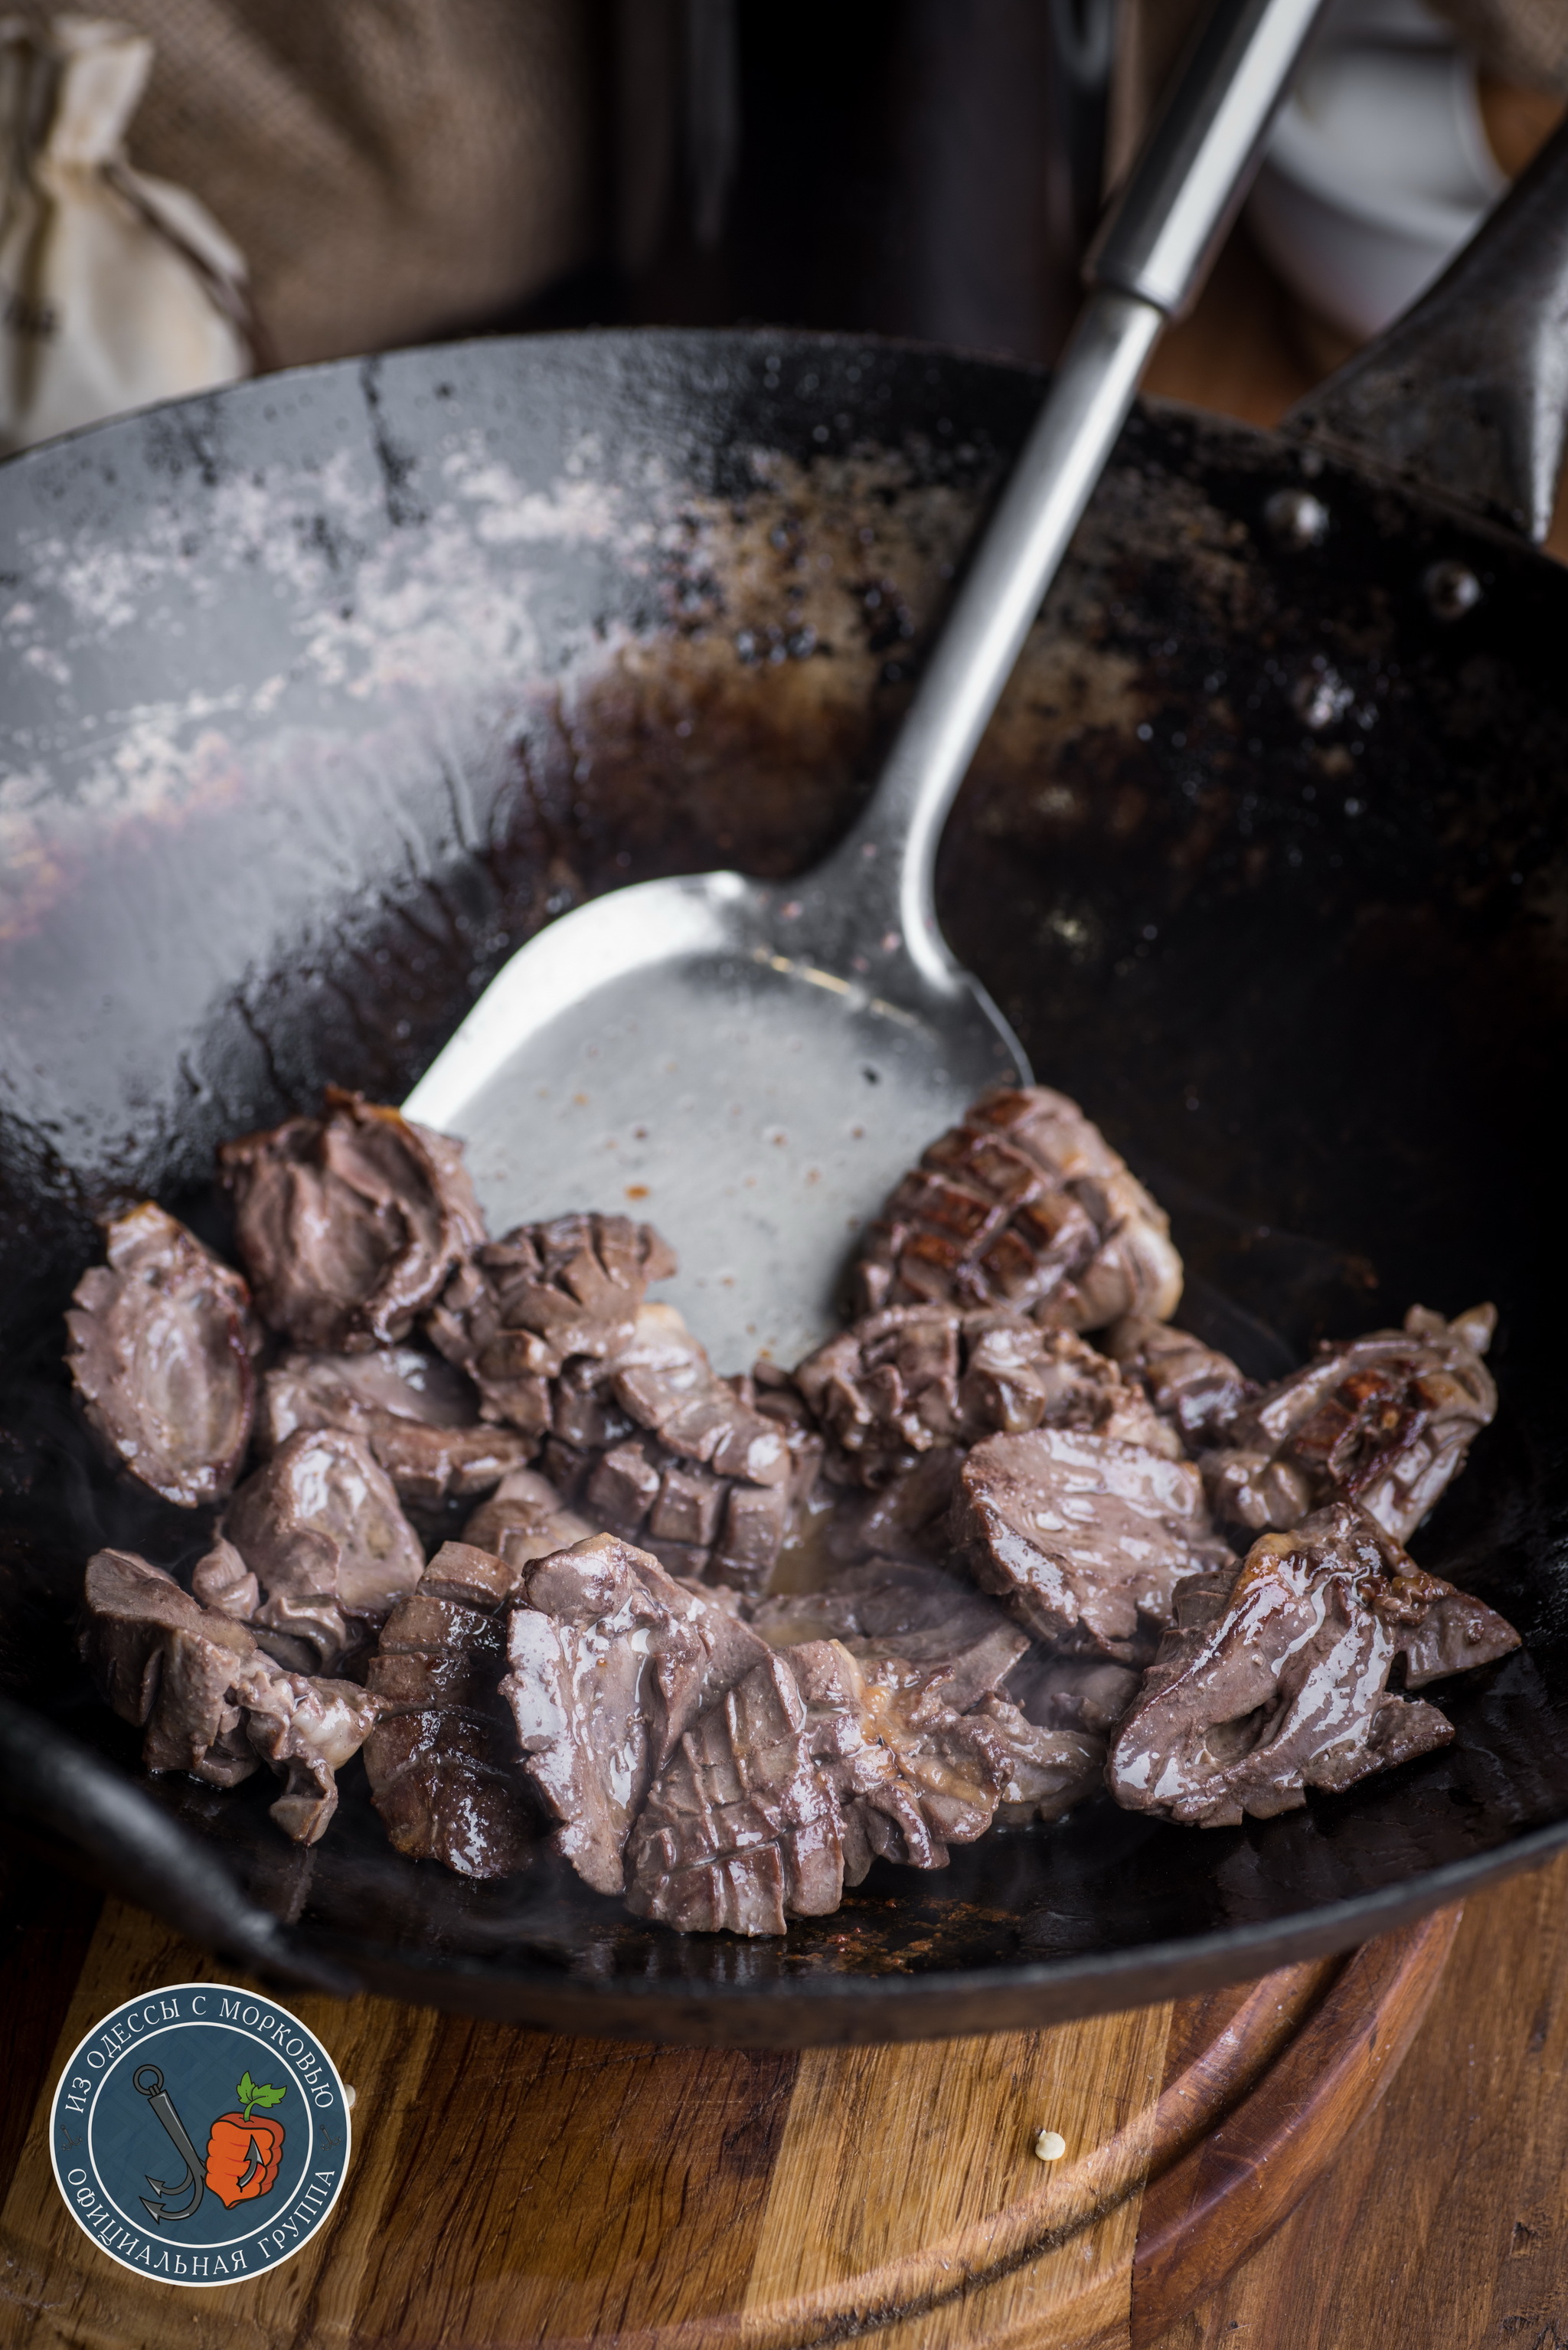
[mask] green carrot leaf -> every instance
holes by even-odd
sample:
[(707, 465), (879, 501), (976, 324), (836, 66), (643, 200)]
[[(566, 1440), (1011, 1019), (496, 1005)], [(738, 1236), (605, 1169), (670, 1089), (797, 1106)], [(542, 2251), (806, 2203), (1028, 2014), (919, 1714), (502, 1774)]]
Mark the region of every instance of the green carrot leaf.
[(262, 2085), (253, 2088), (252, 2102), (264, 2107), (271, 2107), (280, 2103), (286, 2093), (286, 2085)]
[(252, 2082), (247, 2069), (237, 2088), (237, 2100), (243, 2108), (253, 2102), (256, 2094), (255, 2088)]

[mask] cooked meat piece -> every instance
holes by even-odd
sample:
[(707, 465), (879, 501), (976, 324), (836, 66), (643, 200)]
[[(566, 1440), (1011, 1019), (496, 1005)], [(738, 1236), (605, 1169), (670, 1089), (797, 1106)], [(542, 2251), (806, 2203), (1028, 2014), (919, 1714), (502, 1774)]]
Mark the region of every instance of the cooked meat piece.
[(401, 1511), (390, 1480), (358, 1439), (336, 1430), (296, 1432), (236, 1492), (225, 1516), (224, 1534), (257, 1577), (264, 1598), (252, 1621), (270, 1649), (287, 1664), (300, 1658), (310, 1670), (329, 1671), (358, 1648), (397, 1600), (416, 1588), (423, 1568), (422, 1549)]
[(556, 1845), (589, 1885), (605, 1893), (622, 1890), (626, 1837), (650, 1783), (702, 1706), (712, 1702), (768, 1653), (763, 1643), (736, 1617), (674, 1582), (655, 1557), (602, 1533), (525, 1566), (506, 1635), (509, 1671), (500, 1686), (512, 1709), (529, 1774), (557, 1823)]
[(896, 1659), (941, 1677), (934, 1686), (945, 1704), (961, 1715), (998, 1690), (1029, 1648), (1028, 1637), (995, 1604), (964, 1581), (928, 1567), (876, 1560), (843, 1572), (829, 1585), (815, 1591), (769, 1597), (752, 1608), (751, 1624), (772, 1646), (790, 1649), (802, 1643), (837, 1640), (864, 1664), (874, 1665)]
[(509, 1471), (488, 1499), (471, 1516), (463, 1528), (463, 1542), (500, 1556), (515, 1571), (530, 1561), (572, 1545), (595, 1531), (587, 1521), (566, 1505), (557, 1491), (545, 1477), (528, 1469)]
[(789, 1916), (829, 1915), (842, 1900), (844, 1862), (838, 1803), (811, 1753), (806, 1709), (791, 1667), (782, 1655), (765, 1653), (682, 1737), (632, 1825), (624, 1865), (628, 1908), (686, 1932), (729, 1930), (749, 1936), (783, 1934)]
[(1380, 1331), (1350, 1342), (1325, 1342), (1309, 1365), (1256, 1397), (1230, 1425), (1227, 1449), (1205, 1467), (1215, 1513), (1249, 1529), (1294, 1524), (1306, 1510), (1342, 1497), (1355, 1502), (1398, 1543), (1406, 1541), (1464, 1463), (1471, 1440), (1495, 1415), (1497, 1390), (1482, 1358), (1495, 1326), (1495, 1310), (1485, 1305), (1449, 1322), (1419, 1305), (1409, 1309), (1402, 1331)]
[(964, 1463), (954, 1509), (954, 1537), (981, 1586), (1002, 1596), (1031, 1633), (1048, 1643), (1080, 1651), (1092, 1648), (1127, 1663), (1144, 1661), (1172, 1618), (1172, 1598), (1179, 1583), (1229, 1555), (1210, 1531), (1197, 1469), (1117, 1440), (1066, 1430), (1043, 1429), (1018, 1435), (992, 1437), (974, 1448)]
[(758, 1485), (716, 1475), (691, 1460), (672, 1453), (651, 1438), (640, 1435), (624, 1440), (594, 1461), (580, 1482), (579, 1506), (595, 1525), (648, 1549), (671, 1573), (753, 1591), (763, 1587), (778, 1555), (787, 1522), (788, 1495), (784, 1484)]
[(223, 1145), (218, 1154), (221, 1172), (236, 1202), (236, 1239), (263, 1317), (301, 1347), (329, 1353), (360, 1353), (400, 1340), (436, 1299), (456, 1264), (484, 1240), (483, 1222), (456, 1142), (404, 1120), (397, 1110), (330, 1087), (323, 1118), (293, 1118), (275, 1128)]
[(283, 1669), (261, 1650), (248, 1630), (227, 1617), (203, 1608), (169, 1575), (133, 1554), (104, 1549), (89, 1559), (85, 1578), (82, 1653), (110, 1705), (120, 1717), (145, 1729), (143, 1761), (149, 1771), (182, 1770), (223, 1788), (239, 1783), (265, 1759), (286, 1777), (286, 1789), (270, 1809), (275, 1822), (297, 1842), (318, 1840), (337, 1805), (335, 1773), (358, 1749), (376, 1719), (376, 1699), (349, 1682), (308, 1678)]
[(202, 1607), (241, 1623), (250, 1624), (261, 1602), (260, 1584), (234, 1545), (220, 1534), (192, 1573), (192, 1593)]
[(846, 1566), (874, 1559), (907, 1565), (942, 1567), (954, 1555), (948, 1520), (964, 1453), (960, 1447), (942, 1447), (916, 1457), (911, 1465), (876, 1488), (835, 1484), (823, 1477), (805, 1503), (793, 1512), (785, 1546), (817, 1562), (818, 1575), (832, 1580)]
[(676, 1258), (652, 1227), (618, 1216), (575, 1213), (544, 1224), (523, 1226), (479, 1250), (454, 1277), (428, 1322), (430, 1336), (443, 1354), (469, 1374), (480, 1390), (485, 1418), (510, 1422), (528, 1435), (540, 1436), (552, 1428), (556, 1402), (551, 1385), (578, 1357), (598, 1364), (630, 1343), (648, 1284), (675, 1273)]
[(381, 1707), (381, 1718), (366, 1745), (366, 1764), (376, 1808), (395, 1847), (414, 1859), (432, 1858), (472, 1878), (512, 1876), (529, 1863), (535, 1841), (535, 1806), (515, 1751), (511, 1720), (499, 1688), (504, 1666), (504, 1607), (516, 1586), (521, 1567), (471, 1544), (448, 1543), (427, 1565), (418, 1590), (392, 1609), (368, 1669), (367, 1684)]
[(1364, 1512), (1342, 1501), (1315, 1512), (1293, 1531), (1264, 1534), (1255, 1542), (1227, 1592), (1221, 1577), (1179, 1596), (1179, 1627), (1168, 1635), (1112, 1747), (1107, 1783), (1119, 1804), (1189, 1824), (1222, 1826), (1301, 1806), (1306, 1786), (1338, 1791), (1374, 1773), (1449, 1742), (1453, 1730), (1437, 1708), (1391, 1693), (1386, 1684), (1397, 1657), (1408, 1653), (1425, 1679), (1447, 1629), (1459, 1630), (1469, 1661), (1480, 1662), (1518, 1644), (1516, 1635), (1494, 1615), (1421, 1570)]
[(929, 1147), (888, 1202), (855, 1273), (860, 1311), (929, 1301), (1017, 1308), (1047, 1324), (1089, 1331), (1132, 1313), (1167, 1318), (1179, 1301), (1182, 1274), (1165, 1215), (1074, 1102), (1044, 1087), (992, 1089), (973, 1105), (961, 1124)]
[(1180, 1441), (1151, 1407), (1140, 1386), (1124, 1378), (1117, 1366), (1067, 1329), (1043, 1329), (1023, 1315), (992, 1310), (962, 1314), (946, 1305), (895, 1306), (867, 1316), (801, 1363), (793, 1377), (802, 1399), (835, 1441), (850, 1474), (873, 1486), (885, 1482), (930, 1451), (966, 1445), (994, 1432), (1014, 1433), (1045, 1425), (1084, 1428), (1178, 1457)]
[(1226, 1430), (1259, 1390), (1229, 1357), (1182, 1330), (1145, 1315), (1130, 1315), (1116, 1322), (1105, 1336), (1106, 1352), (1144, 1388), (1155, 1410), (1177, 1428), (1187, 1451), (1192, 1455), (1223, 1441)]
[(254, 1357), (263, 1339), (244, 1282), (163, 1211), (148, 1201), (105, 1223), (108, 1263), (82, 1274), (67, 1315), (67, 1362), (88, 1423), (104, 1446), (137, 1480), (171, 1503), (190, 1508), (223, 1497), (237, 1476), (250, 1440), (254, 1399)]
[(668, 1450), (711, 1469), (717, 1474), (763, 1486), (788, 1484), (793, 1471), (789, 1444), (777, 1420), (761, 1414), (713, 1371), (705, 1352), (674, 1307), (656, 1303), (641, 1308), (630, 1338), (608, 1357), (607, 1367), (616, 1400), (637, 1425), (655, 1435)]
[(256, 1424), (257, 1448), (267, 1456), (296, 1430), (337, 1428), (361, 1439), (388, 1472), (403, 1501), (427, 1504), (487, 1492), (504, 1474), (526, 1463), (535, 1446), (516, 1431), (477, 1420), (472, 1388), (449, 1364), (413, 1347), (399, 1346), (356, 1355), (291, 1355), (264, 1376)]

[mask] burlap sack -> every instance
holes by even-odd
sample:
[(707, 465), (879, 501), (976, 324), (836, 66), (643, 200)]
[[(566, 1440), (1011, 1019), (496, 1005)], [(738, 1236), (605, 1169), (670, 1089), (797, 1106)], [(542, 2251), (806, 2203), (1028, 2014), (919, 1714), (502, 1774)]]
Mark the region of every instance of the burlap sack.
[(120, 24), (63, 15), (46, 26), (0, 19), (0, 454), (127, 410), (232, 380), (250, 368), (241, 257), (197, 201), (182, 189), (130, 169), (123, 140), (151, 65), (151, 44)]
[[(131, 161), (194, 191), (246, 256), (254, 310), (273, 357), (286, 364), (383, 348), (493, 318), (590, 257), (597, 232), (599, 0), (114, 0), (115, 13), (151, 36), (156, 51), (149, 88), (131, 130)], [(11, 0), (36, 16), (52, 14), (47, 0)]]

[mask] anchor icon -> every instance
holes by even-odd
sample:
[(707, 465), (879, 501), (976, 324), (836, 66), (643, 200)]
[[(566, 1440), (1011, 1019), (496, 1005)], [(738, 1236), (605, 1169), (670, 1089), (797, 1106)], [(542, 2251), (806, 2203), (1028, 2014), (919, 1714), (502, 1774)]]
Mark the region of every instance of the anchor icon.
[[(145, 2097), (184, 2163), (184, 2176), (171, 2183), (147, 2174), (147, 2181), (157, 2200), (143, 2197), (139, 2199), (157, 2225), (167, 2220), (180, 2221), (192, 2216), (204, 2190), (203, 2165), (169, 2095), (164, 2090), (162, 2072), (155, 2064), (143, 2064), (132, 2075), (132, 2087)], [(190, 2189), (184, 2204), (177, 2205), (174, 2199)]]

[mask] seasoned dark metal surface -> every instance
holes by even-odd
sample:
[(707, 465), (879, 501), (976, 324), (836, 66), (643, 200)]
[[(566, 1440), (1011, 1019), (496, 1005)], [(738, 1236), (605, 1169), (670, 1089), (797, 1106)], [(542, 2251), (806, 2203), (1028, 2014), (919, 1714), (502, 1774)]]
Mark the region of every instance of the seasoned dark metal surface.
[[(1515, 1619), (1529, 1650), (1447, 1693), (1454, 1748), (1289, 1818), (1207, 1834), (1158, 1826), (1100, 1804), (1064, 1825), (992, 1836), (929, 1878), (879, 1865), (834, 1918), (796, 1923), (784, 1944), (680, 1938), (630, 1920), (553, 1865), (483, 1887), (391, 1853), (351, 1767), (339, 1824), (312, 1855), (278, 1839), (255, 1782), (230, 1795), (167, 1779), (154, 1792), (308, 1948), (405, 1995), (571, 2028), (732, 2041), (881, 2038), (982, 2029), (1159, 1996), (1356, 1940), (1568, 1835), (1568, 1485), (1559, 1363), (1564, 1309), (1554, 1086), (1565, 1018), (1568, 574), (1246, 428), (1158, 408), (1137, 415), (962, 796), (943, 851), (943, 925), (1016, 1025), (1040, 1076), (1078, 1096), (1168, 1205), (1192, 1274), (1185, 1318), (1267, 1373), (1317, 1336), (1494, 1297), (1501, 1415), (1414, 1549)], [(91, 1207), (147, 1190), (222, 1238), (206, 1170), (218, 1138), (313, 1101), (329, 1078), (399, 1098), (513, 943), (558, 909), (620, 879), (724, 863), (774, 875), (807, 865), (847, 819), (984, 494), (1028, 418), (1037, 380), (1023, 371), (898, 348), (772, 335), (613, 335), (467, 346), (276, 378), (94, 432), (0, 470), (0, 1145), (4, 1150), (4, 1683), (133, 1770), (136, 1738), (96, 1706), (75, 1668), (64, 1619), (86, 1551), (110, 1537), (176, 1565), (203, 1546), (204, 1521), (119, 1492), (81, 1445), (58, 1368), (62, 1299), (92, 1246)], [(1327, 510), (1327, 534), (1307, 545), (1276, 500), (1303, 487)], [(1480, 598), (1450, 620), (1442, 565), (1472, 574)]]

